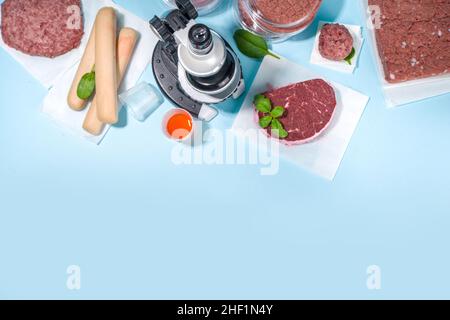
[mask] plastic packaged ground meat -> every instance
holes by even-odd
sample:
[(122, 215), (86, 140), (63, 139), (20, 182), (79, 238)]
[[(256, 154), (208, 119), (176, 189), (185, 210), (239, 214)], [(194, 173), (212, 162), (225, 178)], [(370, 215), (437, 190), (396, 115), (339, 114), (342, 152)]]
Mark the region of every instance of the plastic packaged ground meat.
[(242, 27), (266, 38), (266, 39), (282, 41), (305, 30), (313, 21), (320, 7), (322, 0), (293, 0), (289, 1), (281, 0), (235, 0), (235, 11), (238, 21)]
[(379, 76), (388, 106), (393, 107), (421, 100), (450, 92), (450, 0), (434, 0), (422, 1), (400, 0), (361, 0), (362, 8), (367, 19), (368, 38), (371, 45)]
[(395, 1), (383, 0), (368, 0), (370, 6), (379, 8), (379, 15), (376, 19), (380, 25), (375, 31), (377, 46), (383, 65), (386, 81), (394, 83), (423, 78), (447, 73), (450, 69), (450, 0), (431, 0), (426, 2)]

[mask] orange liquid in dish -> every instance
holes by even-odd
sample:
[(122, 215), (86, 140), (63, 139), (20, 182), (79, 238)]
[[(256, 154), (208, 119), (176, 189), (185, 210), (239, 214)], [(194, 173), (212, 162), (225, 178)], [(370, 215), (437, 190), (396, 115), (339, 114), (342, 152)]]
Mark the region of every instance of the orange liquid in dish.
[(188, 114), (180, 113), (179, 113), (174, 115), (168, 120), (167, 125), (167, 131), (170, 136), (175, 139), (183, 139), (187, 137), (191, 132), (193, 128), (192, 118)]

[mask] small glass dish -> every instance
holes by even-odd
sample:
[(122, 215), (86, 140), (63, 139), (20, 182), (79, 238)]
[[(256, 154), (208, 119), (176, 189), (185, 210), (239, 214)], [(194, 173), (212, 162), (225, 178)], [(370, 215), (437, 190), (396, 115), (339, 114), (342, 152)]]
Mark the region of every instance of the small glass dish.
[[(194, 4), (200, 16), (206, 15), (214, 11), (223, 1), (224, 0), (192, 0), (190, 1)], [(172, 8), (176, 8), (175, 1), (176, 0), (163, 0), (163, 2), (167, 5)]]
[(241, 27), (245, 29), (261, 36), (268, 40), (280, 42), (285, 40), (304, 31), (314, 20), (320, 7), (322, 0), (311, 0), (309, 5), (305, 6), (305, 2), (301, 1), (291, 2), (284, 0), (234, 0), (234, 10), (236, 18)]

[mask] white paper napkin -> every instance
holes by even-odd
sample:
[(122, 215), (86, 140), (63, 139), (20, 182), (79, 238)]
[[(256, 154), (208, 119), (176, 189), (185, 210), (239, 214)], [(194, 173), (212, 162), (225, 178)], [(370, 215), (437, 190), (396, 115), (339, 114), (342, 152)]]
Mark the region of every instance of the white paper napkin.
[[(280, 143), (280, 155), (286, 159), (302, 167), (311, 172), (329, 180), (333, 180), (336, 174), (355, 129), (370, 98), (338, 83), (328, 82), (334, 87), (337, 97), (337, 107), (331, 125), (324, 133), (311, 143), (295, 146), (287, 146)], [(284, 58), (280, 60), (266, 56), (259, 70), (254, 82), (232, 127), (232, 131), (239, 135), (248, 130), (261, 130), (254, 117), (253, 99), (255, 95), (267, 91), (269, 85), (278, 88), (294, 83), (323, 77), (312, 73), (303, 67), (293, 63)], [(252, 145), (261, 145), (260, 141), (252, 140)]]
[(9, 47), (5, 43), (0, 35), (0, 46), (6, 51), (32, 75), (36, 79), (44, 86), (49, 89), (65, 71), (79, 61), (83, 53), (89, 37), (89, 34), (95, 20), (96, 14), (99, 8), (105, 5), (105, 0), (82, 0), (82, 4), (83, 10), (85, 35), (84, 35), (79, 48), (73, 50), (61, 56), (52, 59), (43, 57), (36, 57), (27, 55)]
[(319, 43), (320, 33), (324, 25), (333, 22), (328, 22), (320, 21), (319, 23), (317, 32), (312, 52), (311, 54), (310, 63), (317, 65), (337, 71), (347, 73), (353, 73), (357, 66), (362, 47), (364, 40), (363, 35), (362, 37), (361, 27), (357, 25), (342, 24), (348, 29), (351, 34), (353, 38), (354, 43), (355, 55), (352, 60), (352, 64), (350, 65), (345, 61), (334, 61), (326, 59), (322, 57), (319, 51)]
[[(61, 127), (69, 130), (76, 135), (85, 138), (94, 143), (99, 144), (103, 139), (110, 127), (106, 126), (101, 136), (93, 136), (86, 132), (82, 127), (89, 105), (85, 110), (80, 112), (74, 111), (67, 105), (67, 96), (72, 82), (78, 67), (78, 63), (76, 63), (60, 77), (55, 85), (53, 85), (43, 103), (43, 112), (51, 117)], [(95, 12), (88, 12), (84, 14), (95, 17), (100, 8), (106, 6), (110, 6), (115, 8), (118, 14), (118, 20), (119, 28), (125, 26), (135, 29), (139, 34), (139, 38), (138, 43), (119, 92), (127, 90), (135, 85), (150, 62), (154, 48), (158, 40), (154, 34), (150, 31), (148, 23), (116, 4), (109, 0), (102, 0), (100, 6), (90, 7)], [(88, 38), (91, 30), (86, 30), (86, 38)], [(84, 43), (83, 52), (86, 45)], [(80, 58), (75, 62), (79, 62)]]

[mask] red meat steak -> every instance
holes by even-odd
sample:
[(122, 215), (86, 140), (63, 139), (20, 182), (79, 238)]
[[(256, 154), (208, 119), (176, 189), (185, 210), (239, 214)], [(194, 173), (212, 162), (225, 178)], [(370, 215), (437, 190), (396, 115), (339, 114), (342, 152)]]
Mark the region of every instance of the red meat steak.
[(338, 24), (325, 24), (322, 29), (320, 33), (319, 42), (319, 51), (321, 55), (325, 58), (330, 60), (341, 61), (348, 57), (351, 54), (353, 46), (353, 38), (349, 31), (345, 26)]
[(428, 77), (447, 73), (450, 69), (450, 0), (369, 0), (369, 5), (378, 6), (381, 10), (379, 18), (373, 20), (381, 22), (381, 28), (375, 30), (378, 49), (383, 66), (386, 80), (393, 83)]
[[(287, 110), (280, 120), (289, 136), (283, 140), (288, 144), (300, 144), (309, 142), (316, 138), (327, 128), (331, 121), (337, 104), (335, 92), (333, 88), (326, 82), (320, 79), (316, 79), (294, 84), (267, 92), (265, 96), (271, 100), (273, 106), (282, 106)], [(258, 113), (260, 119), (264, 114)], [(270, 135), (270, 129), (267, 129), (268, 134)]]
[(9, 46), (26, 54), (34, 56), (40, 56), (52, 58), (66, 53), (79, 46), (84, 33), (83, 21), (80, 0), (5, 0), (1, 6), (2, 19), (1, 24), (1, 30), (3, 41)]

